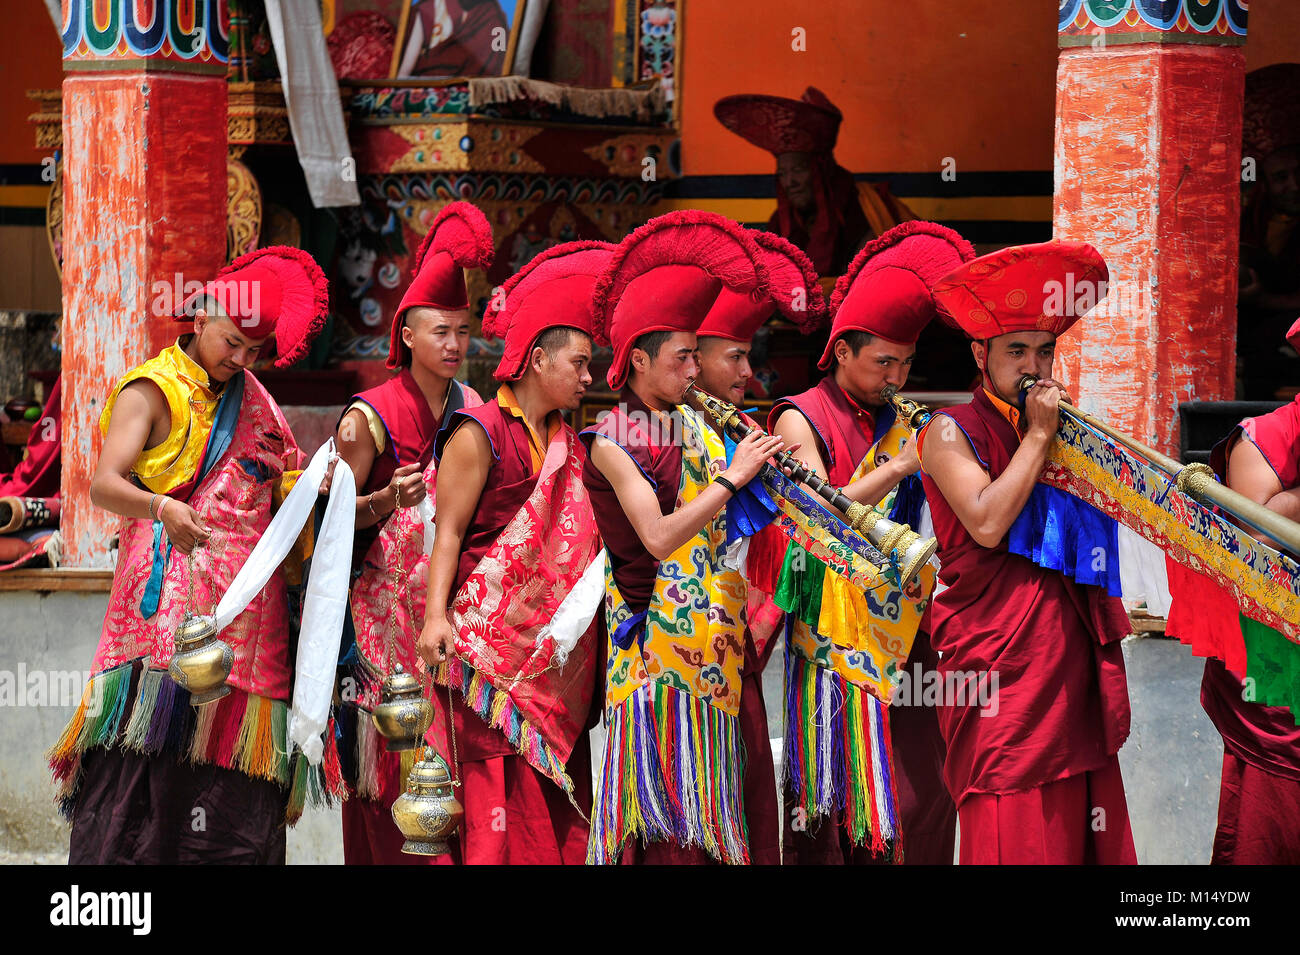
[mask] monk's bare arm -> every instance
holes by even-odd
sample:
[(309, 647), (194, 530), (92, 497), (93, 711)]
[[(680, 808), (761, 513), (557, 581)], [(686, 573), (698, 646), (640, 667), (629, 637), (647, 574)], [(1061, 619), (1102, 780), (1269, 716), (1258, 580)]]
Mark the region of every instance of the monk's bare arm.
[[(698, 533), (725, 504), (731, 493), (720, 484), (712, 482), (683, 507), (667, 515), (662, 514), (655, 490), (625, 451), (603, 437), (596, 436), (591, 452), (591, 461), (609, 481), (624, 511), (646, 550), (658, 560), (664, 560)], [(737, 446), (731, 465), (722, 474), (739, 489), (756, 475), (763, 462), (783, 446), (779, 438), (753, 432)]]
[(465, 536), (489, 475), (492, 459), (491, 445), (484, 428), (475, 421), (467, 421), (457, 429), (448, 442), (439, 465), (439, 473), (449, 476), (437, 486), (436, 533), (428, 571), (424, 628), (417, 643), (417, 650), (428, 665), (435, 665), (450, 657), (454, 649), (454, 633), (446, 612), (449, 603)]
[[(364, 414), (357, 408), (346, 413), (340, 422), (336, 437), (336, 445), (339, 456), (351, 468), (357, 488), (362, 488), (366, 484), (377, 456), (377, 451)], [(369, 495), (357, 495), (355, 526), (359, 529), (373, 526), (395, 508), (391, 486)]]
[(125, 517), (141, 519), (151, 518), (148, 505), (155, 495), (133, 483), (129, 477), (138, 459), (160, 427), (164, 438), (170, 423), (170, 414), (164, 395), (156, 385), (146, 380), (138, 380), (127, 385), (120, 393), (111, 413), (108, 429), (90, 487), (90, 498), (95, 505)]
[(1006, 470), (995, 480), (990, 480), (989, 474), (979, 462), (965, 434), (948, 416), (940, 414), (929, 424), (924, 447), (924, 467), (971, 536), (982, 546), (992, 548), (1000, 542), (1023, 509), (1043, 469), (1047, 452), (1059, 421), (1057, 409), (1060, 392), (1055, 387), (1031, 390), (1027, 408), (1029, 427)]
[(915, 448), (916, 442), (913, 437), (907, 441), (900, 454), (887, 460), (856, 481), (851, 483), (843, 489), (846, 495), (857, 502), (873, 507), (878, 503), (905, 478), (919, 470), (920, 463)]
[[(779, 416), (775, 425), (774, 433), (782, 438), (791, 449), (793, 456), (824, 479), (828, 479), (827, 468), (822, 459), (814, 430), (806, 417), (800, 412), (792, 408), (785, 411)], [(905, 456), (900, 456), (897, 463), (893, 459), (843, 489), (846, 495), (857, 502), (872, 506), (878, 502), (911, 471), (902, 470), (902, 463)]]
[(1251, 441), (1243, 437), (1235, 443), (1229, 455), (1227, 473), (1227, 486), (1252, 500), (1294, 521), (1300, 521), (1300, 487), (1283, 491), (1279, 477), (1257, 446)]
[(159, 445), (166, 437), (170, 428), (170, 412), (162, 391), (152, 382), (142, 379), (128, 384), (119, 394), (111, 415), (108, 429), (90, 488), (92, 502), (98, 506), (128, 518), (162, 520), (168, 539), (181, 554), (188, 554), (195, 545), (208, 539), (210, 531), (191, 507), (184, 502), (140, 488), (130, 480), (130, 475), (143, 449)]
[(646, 550), (658, 560), (665, 559), (700, 531), (705, 525), (726, 503), (730, 493), (719, 484), (712, 483), (684, 507), (664, 516), (654, 489), (625, 451), (606, 439), (597, 436), (591, 450), (591, 460), (611, 484), (624, 511)]
[(801, 412), (789, 407), (779, 415), (774, 427), (773, 433), (784, 440), (794, 457), (824, 480), (828, 478), (828, 473), (820, 453), (816, 435), (807, 418)]

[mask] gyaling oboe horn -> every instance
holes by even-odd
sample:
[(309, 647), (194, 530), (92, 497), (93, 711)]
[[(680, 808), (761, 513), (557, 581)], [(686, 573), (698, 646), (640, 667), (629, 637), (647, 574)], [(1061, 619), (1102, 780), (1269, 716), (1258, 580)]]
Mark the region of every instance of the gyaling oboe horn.
[(901, 396), (893, 385), (887, 385), (882, 392), (882, 396), (893, 405), (899, 418), (905, 422), (915, 432), (919, 430), (930, 420), (931, 413), (928, 407)]
[[(806, 485), (845, 515), (847, 525), (864, 537), (885, 556), (896, 550), (899, 556), (900, 584), (906, 585), (930, 559), (938, 545), (935, 538), (923, 539), (907, 525), (892, 521), (876, 510), (852, 500), (844, 492), (819, 476), (784, 449), (773, 456), (781, 468), (798, 481)], [(697, 400), (737, 442), (753, 432), (762, 430), (746, 423), (735, 406), (714, 397), (696, 388), (692, 389)]]

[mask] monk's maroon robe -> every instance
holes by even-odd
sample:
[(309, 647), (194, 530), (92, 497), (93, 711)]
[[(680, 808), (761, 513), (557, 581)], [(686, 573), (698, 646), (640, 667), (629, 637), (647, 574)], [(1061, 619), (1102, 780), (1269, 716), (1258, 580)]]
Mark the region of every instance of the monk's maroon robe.
[[(1225, 750), (1217, 830), (1212, 859), (1215, 864), (1300, 864), (1300, 729), (1288, 708), (1266, 706), (1247, 700), (1241, 677), (1213, 658), (1205, 666), (1201, 696), (1202, 705), (1223, 738)], [(1226, 476), (1227, 454), (1243, 434), (1256, 445), (1278, 477), (1284, 491), (1300, 485), (1300, 396), (1292, 403), (1263, 416), (1245, 420), (1215, 448), (1211, 462), (1222, 480)]]
[[(1010, 552), (1005, 537), (995, 547), (982, 547), (972, 538), (929, 475), (922, 475), (943, 563), (939, 578), (948, 587), (934, 599), (932, 637), (945, 687), (965, 672), (998, 677), (987, 706), (945, 697), (937, 713), (947, 749), (943, 776), (959, 811), (961, 863), (1136, 863), (1116, 753), (1128, 735), (1130, 714), (1121, 641), (1129, 626), (1121, 602), (1095, 587), (1085, 587)], [(1004, 473), (1020, 443), (1019, 435), (980, 389), (969, 404), (937, 412), (923, 433), (922, 444), (951, 420), (960, 428), (992, 480)]]
[[(359, 497), (382, 490), (390, 484), (397, 467), (417, 463), (423, 471), (433, 459), (434, 443), (443, 419), (434, 415), (409, 368), (403, 368), (392, 378), (353, 397), (371, 406), (386, 429), (385, 450), (375, 456), (367, 479), (358, 489)], [(379, 774), (380, 790), (375, 799), (350, 798), (343, 803), (342, 815), (345, 864), (428, 865), (430, 857), (401, 853), (404, 838), (391, 819), (391, 806), (404, 789), (405, 781), (400, 774), (400, 754), (384, 752)], [(355, 532), (352, 573), (389, 573), (389, 569), (368, 564), (366, 558), (387, 518)], [(481, 403), (475, 392), (453, 380), (447, 402), (447, 412)], [(356, 718), (368, 720), (369, 714), (361, 711)], [(344, 748), (355, 747), (351, 740), (344, 740)]]
[(451, 26), (451, 35), (430, 47), (430, 41), (439, 31), (436, 0), (421, 0), (413, 6), (412, 14), (421, 22), (423, 47), (412, 69), (412, 76), (501, 76), (506, 47), (493, 43), (499, 38), (508, 37), (509, 28), (498, 0), (445, 0), (445, 11)]
[[(466, 810), (461, 830), (449, 860), (458, 864), (584, 864), (586, 855), (589, 825), (562, 790), (518, 755), (500, 730), (492, 728), (453, 692), (451, 696), (462, 791), (458, 796)], [(452, 599), (531, 494), (536, 485), (527, 424), (507, 412), (496, 400), (483, 405), (454, 413), (438, 440), (438, 457), (452, 434), (471, 420), (484, 429), (491, 445), (493, 459), (483, 491), (465, 534), (452, 592)], [(580, 734), (566, 767), (575, 785), (573, 797), (579, 807), (592, 806), (590, 748), (587, 734)], [(445, 722), (448, 703), (445, 689), (436, 694), (437, 719)]]
[[(944, 786), (942, 776), (944, 746), (933, 707), (919, 705), (919, 693), (916, 705), (895, 705), (888, 710), (906, 864), (951, 864), (954, 856), (956, 809)], [(827, 375), (814, 389), (776, 401), (769, 415), (769, 432), (787, 408), (798, 410), (812, 426), (829, 481), (838, 488), (847, 485), (877, 439), (876, 416), (860, 406)], [(817, 829), (794, 831), (789, 813), (785, 818), (784, 857), (786, 864), (868, 864), (881, 861), (866, 847), (853, 847), (844, 829), (839, 811)], [(905, 668), (911, 680), (933, 669), (937, 661), (924, 625), (917, 635)]]

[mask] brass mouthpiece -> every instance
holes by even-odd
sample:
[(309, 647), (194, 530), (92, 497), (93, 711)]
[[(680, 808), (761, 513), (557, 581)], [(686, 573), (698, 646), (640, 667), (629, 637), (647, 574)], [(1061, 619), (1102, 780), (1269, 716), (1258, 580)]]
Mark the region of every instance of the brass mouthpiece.
[(910, 400), (899, 395), (896, 388), (888, 384), (882, 391), (882, 397), (893, 405), (899, 418), (904, 421), (915, 431), (923, 427), (931, 417), (931, 413), (927, 407)]

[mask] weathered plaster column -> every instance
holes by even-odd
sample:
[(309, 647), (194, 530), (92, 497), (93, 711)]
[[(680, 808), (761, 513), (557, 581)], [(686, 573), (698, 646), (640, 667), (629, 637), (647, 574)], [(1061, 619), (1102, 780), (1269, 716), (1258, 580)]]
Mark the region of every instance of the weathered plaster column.
[(90, 504), (88, 487), (101, 444), (98, 423), (105, 398), (116, 378), (169, 343), (179, 331), (165, 309), (177, 282), (208, 280), (224, 261), (226, 214), (226, 26), (218, 0), (64, 0), (63, 167), (64, 186), (62, 530), (67, 567), (106, 567), (117, 519)]
[(1058, 348), (1058, 370), (1084, 408), (1164, 452), (1177, 453), (1178, 404), (1184, 400), (1230, 400), (1234, 391), (1238, 244), (1246, 14), (1243, 3), (1225, 0), (1063, 0), (1060, 11), (1055, 152), (1055, 237), (1092, 242), (1111, 267), (1111, 291), (1103, 305), (1063, 338)]

